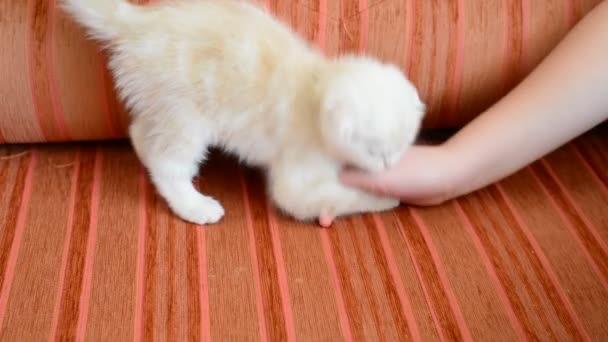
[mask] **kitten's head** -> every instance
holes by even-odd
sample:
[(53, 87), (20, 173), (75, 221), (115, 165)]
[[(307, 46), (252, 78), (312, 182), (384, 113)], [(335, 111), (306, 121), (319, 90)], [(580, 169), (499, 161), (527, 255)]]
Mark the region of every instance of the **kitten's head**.
[(367, 171), (374, 172), (389, 168), (397, 163), (403, 153), (416, 139), (424, 113), (425, 107), (421, 101), (415, 87), (405, 77), (397, 67), (383, 64), (365, 57), (343, 57), (335, 62), (328, 75), (324, 75), (323, 88), (321, 98), (320, 123), (323, 139), (330, 153), (344, 163)]

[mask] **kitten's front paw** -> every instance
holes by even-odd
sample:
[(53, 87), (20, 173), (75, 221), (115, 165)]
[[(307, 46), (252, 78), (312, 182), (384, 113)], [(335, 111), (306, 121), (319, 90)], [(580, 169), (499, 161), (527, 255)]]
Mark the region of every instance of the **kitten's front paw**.
[(173, 208), (176, 214), (186, 221), (199, 225), (218, 223), (224, 215), (224, 209), (220, 203), (211, 197), (201, 196), (194, 199), (186, 200), (181, 204), (179, 208)]

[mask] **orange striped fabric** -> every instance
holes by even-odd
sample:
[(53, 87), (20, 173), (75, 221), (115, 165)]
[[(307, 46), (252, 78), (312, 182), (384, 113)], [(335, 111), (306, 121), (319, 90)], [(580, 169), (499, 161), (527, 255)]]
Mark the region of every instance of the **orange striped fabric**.
[(267, 201), (260, 173), (238, 167), (235, 162), (215, 155), (204, 169), (199, 182), (202, 189), (220, 200), (226, 207), (226, 218), (218, 225), (200, 229), (176, 219), (155, 192), (127, 144), (15, 146), (0, 146), (0, 341), (71, 340), (198, 340), (327, 341), (542, 340), (607, 340), (608, 327), (608, 127), (603, 127), (568, 145), (513, 176), (493, 186), (440, 207), (424, 209), (401, 207), (391, 212), (340, 219), (330, 230), (299, 223), (278, 214)]
[[(461, 126), (472, 119), (512, 87), (539, 62), (576, 22), (601, 0), (515, 0), (493, 1), (471, 0), (438, 1), (408, 0), (259, 0), (281, 19), (290, 25), (302, 36), (318, 45), (331, 56), (351, 52), (366, 53), (401, 66), (419, 88), (430, 109), (425, 127), (440, 128)], [(57, 7), (57, 0), (28, 0), (24, 1), (5, 1), (0, 4), (0, 44), (5, 47), (0, 56), (0, 142), (30, 142), (114, 139), (125, 137), (128, 115), (116, 96), (111, 77), (105, 67), (107, 58), (92, 42), (87, 41), (82, 30)], [(145, 4), (148, 0), (133, 1)]]

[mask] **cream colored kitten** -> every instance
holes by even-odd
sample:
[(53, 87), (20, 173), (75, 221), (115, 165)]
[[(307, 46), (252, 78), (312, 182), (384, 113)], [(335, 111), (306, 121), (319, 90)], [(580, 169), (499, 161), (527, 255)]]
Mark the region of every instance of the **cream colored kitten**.
[(270, 194), (276, 205), (297, 219), (306, 220), (322, 217), (326, 225), (336, 216), (385, 210), (398, 206), (398, 200), (379, 197), (343, 186), (338, 179), (339, 170), (347, 164), (372, 172), (392, 166), (417, 136), (424, 109), (416, 90), (396, 67), (382, 64), (369, 58), (349, 56), (329, 60), (263, 10), (250, 2), (234, 0), (181, 1), (142, 7), (132, 5), (124, 0), (64, 0), (64, 6), (95, 38), (106, 42), (111, 52), (110, 64), (119, 92), (132, 112), (130, 136), (139, 157), (148, 170), (157, 189), (175, 213), (185, 220), (199, 224), (216, 223), (224, 214), (224, 208), (214, 199), (200, 193), (192, 186), (192, 179), (209, 146), (216, 145), (237, 155), (246, 162), (264, 167), (268, 172)]

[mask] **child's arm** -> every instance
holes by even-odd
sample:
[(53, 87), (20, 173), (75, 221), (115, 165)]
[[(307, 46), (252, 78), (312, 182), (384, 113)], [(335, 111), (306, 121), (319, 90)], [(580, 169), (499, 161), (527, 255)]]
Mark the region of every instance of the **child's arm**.
[(372, 191), (399, 197), (406, 202), (423, 205), (434, 204), (474, 191), (509, 175), (604, 121), (608, 116), (608, 1), (604, 1), (588, 14), (541, 64), (538, 68), (508, 95), (442, 145), (435, 147), (413, 147), (396, 168), (377, 175), (367, 175), (350, 171), (344, 172), (344, 182)]

